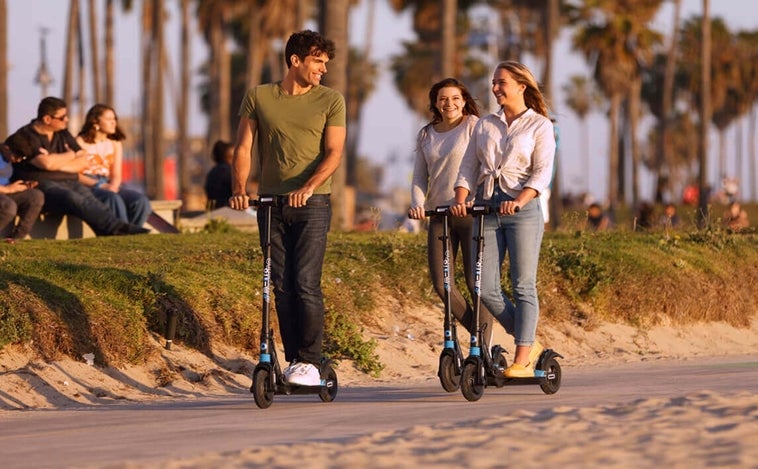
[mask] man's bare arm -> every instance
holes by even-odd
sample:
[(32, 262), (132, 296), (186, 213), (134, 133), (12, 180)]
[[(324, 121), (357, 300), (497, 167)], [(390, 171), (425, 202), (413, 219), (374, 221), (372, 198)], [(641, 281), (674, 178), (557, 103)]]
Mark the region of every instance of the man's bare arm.
[(250, 172), (252, 155), (251, 154), (256, 135), (257, 127), (257, 121), (242, 116), (238, 125), (236, 141), (232, 163), (232, 196), (230, 199), (230, 207), (234, 209), (241, 210), (247, 209), (249, 205), (248, 196), (246, 190), (247, 182)]
[(78, 173), (87, 168), (88, 166), (87, 156), (85, 152), (81, 150), (77, 152), (71, 150), (61, 153), (49, 153), (41, 148), (41, 153), (29, 161), (35, 166), (46, 171), (59, 171), (73, 173)]

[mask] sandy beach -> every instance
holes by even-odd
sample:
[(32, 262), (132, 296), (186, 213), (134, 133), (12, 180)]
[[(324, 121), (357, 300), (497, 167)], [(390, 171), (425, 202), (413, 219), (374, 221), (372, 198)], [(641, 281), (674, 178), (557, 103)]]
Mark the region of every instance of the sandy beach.
[[(669, 395), (599, 404), (590, 398), (578, 405), (556, 406), (461, 422), (401, 425), (391, 430), (366, 428), (363, 435), (338, 441), (320, 441), (291, 445), (255, 445), (240, 451), (208, 452), (188, 458), (174, 458), (103, 465), (90, 467), (157, 468), (224, 467), (325, 468), (384, 467), (674, 467), (709, 467), (758, 468), (758, 393), (752, 390), (679, 392), (674, 386)], [(178, 345), (165, 351), (158, 336), (154, 344), (160, 351), (158, 359), (144, 366), (116, 369), (87, 364), (86, 359), (44, 363), (20, 347), (6, 347), (0, 354), (0, 429), (0, 449), (9, 424), (20, 412), (38, 409), (59, 410), (116, 406), (123, 403), (183, 401), (245, 394), (250, 384), (250, 372), (256, 361), (254, 356), (233, 350), (219, 350), (213, 359)], [(566, 357), (561, 362), (565, 374), (593, 366), (678, 360), (690, 362), (718, 357), (754, 357), (758, 348), (758, 321), (750, 329), (739, 329), (723, 324), (699, 324), (684, 328), (667, 326), (642, 332), (620, 324), (603, 324), (589, 331), (567, 324), (548, 324), (540, 326), (540, 340)], [(378, 341), (377, 352), (387, 367), (377, 379), (358, 372), (349, 362), (341, 361), (338, 371), (342, 388), (417, 382), (434, 384), (440, 346), (440, 312), (420, 309), (405, 310), (402, 320), (384, 308), (376, 327), (365, 333)], [(496, 333), (494, 341), (512, 349), (509, 337)], [(758, 374), (758, 363), (751, 358), (745, 365)], [(169, 385), (157, 386), (159, 381), (171, 373)], [(274, 406), (287, 407), (285, 401)]]
[(725, 395), (700, 393), (666, 399), (649, 399), (609, 406), (559, 407), (539, 412), (528, 412), (459, 424), (443, 424), (431, 426), (415, 426), (391, 432), (380, 432), (343, 442), (270, 446), (226, 454), (214, 454), (183, 461), (164, 461), (155, 465), (125, 464), (116, 467), (190, 468), (211, 467), (333, 468), (462, 467), (504, 468), (510, 467), (529, 468), (557, 467), (570, 468), (602, 467), (607, 468), (753, 468), (758, 466), (758, 448), (754, 443), (758, 435), (758, 396), (752, 393)]

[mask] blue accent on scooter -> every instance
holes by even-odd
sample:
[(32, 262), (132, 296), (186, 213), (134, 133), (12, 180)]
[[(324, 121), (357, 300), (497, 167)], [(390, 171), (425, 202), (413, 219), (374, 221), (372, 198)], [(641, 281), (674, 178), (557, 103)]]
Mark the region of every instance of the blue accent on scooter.
[(446, 340), (444, 343), (444, 348), (449, 349), (453, 349), (454, 347), (454, 341), (450, 340)]
[(481, 356), (481, 348), (477, 346), (475, 347), (471, 347), (470, 350), (470, 355), (478, 357)]
[(269, 354), (261, 354), (260, 357), (260, 362), (263, 363), (270, 363), (271, 361), (271, 355)]

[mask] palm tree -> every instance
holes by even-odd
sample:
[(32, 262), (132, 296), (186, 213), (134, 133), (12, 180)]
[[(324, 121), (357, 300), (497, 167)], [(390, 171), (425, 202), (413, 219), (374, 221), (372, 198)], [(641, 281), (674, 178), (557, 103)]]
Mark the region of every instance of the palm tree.
[[(464, 61), (457, 58), (445, 60), (442, 56), (442, 39), (458, 44), (468, 33), (468, 29), (443, 32), (444, 17), (450, 18), (450, 4), (433, 0), (389, 0), (390, 6), (397, 12), (408, 10), (413, 11), (413, 27), (418, 40), (403, 44), (404, 52), (392, 58), (391, 66), (396, 87), (404, 97), (410, 108), (420, 115), (427, 116), (428, 90), (431, 83), (442, 78), (443, 61), (452, 63), (452, 67), (448, 69), (449, 63), (445, 64), (445, 69), (451, 76), (461, 76)], [(457, 0), (456, 17), (459, 12), (465, 12), (475, 2), (471, 0)], [(454, 34), (455, 40), (451, 41), (450, 36)], [(456, 45), (455, 56), (459, 55)], [(443, 13), (443, 8), (447, 8), (447, 13)], [(448, 20), (448, 24), (456, 25)]]
[[(0, 135), (4, 136), (8, 135), (8, 126), (7, 87), (7, 67), (0, 75)], [(5, 0), (0, 0), (0, 64), (7, 64), (7, 55), (8, 51), (7, 46), (7, 6)]]
[(372, 53), (376, 0), (369, 0), (367, 7), (364, 45), (362, 50), (351, 49), (350, 54), (348, 74), (347, 111), (349, 132), (346, 146), (347, 164), (346, 184), (357, 189), (358, 169), (358, 152), (359, 142), (362, 126), (362, 108), (369, 96), (374, 90), (377, 74), (377, 65), (370, 60)]
[[(348, 22), (350, 4), (349, 0), (320, 0), (320, 25), (324, 35), (332, 40), (337, 45), (334, 60), (329, 63), (326, 85), (340, 92), (343, 96), (347, 96), (348, 62), (349, 53)], [(332, 226), (341, 229), (352, 229), (352, 217), (347, 213), (346, 188), (346, 170), (347, 164), (343, 161), (332, 177), (332, 187), (334, 211)]]
[(222, 0), (200, 1), (199, 8), (206, 8), (210, 10), (208, 17), (209, 22), (203, 25), (210, 44), (210, 67), (209, 71), (210, 83), (209, 93), (210, 103), (210, 118), (208, 142), (211, 143), (217, 140), (229, 140), (231, 136), (229, 117), (229, 110), (231, 95), (231, 60), (230, 53), (226, 46), (226, 24), (229, 9), (233, 6), (230, 2)]
[(677, 36), (679, 29), (681, 10), (681, 0), (672, 0), (674, 4), (674, 16), (667, 49), (661, 99), (661, 112), (659, 118), (659, 125), (660, 131), (656, 163), (657, 175), (655, 197), (656, 202), (663, 202), (664, 185), (669, 179), (668, 175), (669, 167), (667, 155), (670, 151), (669, 136), (669, 125), (672, 113), (674, 89), (674, 77), (676, 65), (677, 50)]
[(144, 158), (145, 184), (147, 195), (153, 199), (160, 199), (165, 197), (164, 190), (164, 177), (163, 166), (165, 150), (164, 137), (164, 114), (163, 110), (164, 94), (164, 84), (163, 73), (165, 69), (166, 55), (165, 51), (163, 26), (165, 17), (164, 0), (144, 0), (142, 14), (142, 26), (143, 94), (141, 132), (141, 147)]
[(190, 62), (191, 58), (190, 45), (190, 0), (180, 0), (181, 29), (180, 64), (180, 82), (179, 99), (177, 105), (177, 151), (179, 171), (179, 197), (183, 199), (188, 195), (191, 184), (191, 176), (189, 165), (189, 155), (190, 151), (188, 130), (190, 91)]
[(94, 103), (102, 103), (102, 93), (101, 82), (99, 44), (100, 39), (98, 35), (97, 18), (97, 9), (95, 0), (89, 0), (88, 5), (90, 49), (92, 57), (91, 61), (93, 96)]
[(637, 208), (640, 201), (639, 175), (641, 159), (638, 137), (638, 126), (641, 115), (641, 94), (643, 70), (652, 63), (655, 48), (659, 45), (662, 39), (661, 34), (647, 27), (654, 18), (664, 0), (648, 0), (647, 2), (638, 4), (629, 10), (630, 23), (633, 27), (627, 34), (627, 40), (630, 41), (635, 62), (634, 74), (631, 78), (628, 98), (628, 107), (629, 135), (632, 162), (632, 199), (633, 207)]
[[(63, 98), (70, 107), (73, 103), (74, 69), (76, 63), (77, 53), (77, 40), (79, 36), (79, 10), (80, 8), (78, 0), (70, 0), (69, 15), (68, 20), (66, 46), (66, 56), (64, 68), (63, 93)], [(81, 62), (81, 56), (78, 61)]]
[(441, 51), (439, 65), (440, 77), (449, 77), (453, 76), (457, 67), (455, 66), (456, 56), (456, 31), (457, 9), (457, 0), (442, 0), (442, 24), (440, 29), (441, 39)]
[(586, 119), (589, 112), (600, 104), (601, 98), (591, 80), (582, 75), (569, 76), (569, 82), (563, 86), (563, 90), (566, 97), (565, 103), (579, 118), (582, 130), (581, 148), (583, 165), (584, 171), (585, 191), (591, 191), (589, 169), (591, 167), (589, 143), (589, 130)]
[[(610, 211), (614, 213), (618, 202), (623, 196), (620, 190), (619, 165), (619, 114), (624, 97), (629, 98), (634, 102), (638, 102), (639, 95), (636, 81), (640, 74), (640, 66), (658, 35), (645, 27), (660, 6), (661, 0), (644, 0), (636, 1), (628, 0), (617, 2), (606, 0), (586, 0), (580, 10), (580, 27), (573, 37), (573, 46), (582, 52), (594, 70), (594, 77), (600, 88), (610, 101), (609, 180), (608, 192)], [(637, 104), (633, 104), (634, 114), (630, 115), (630, 125), (636, 130), (636, 114)], [(636, 136), (631, 135), (632, 142)]]
[(710, 124), (712, 111), (711, 104), (711, 54), (712, 54), (710, 9), (709, 0), (703, 0), (703, 14), (701, 20), (702, 43), (701, 48), (701, 95), (700, 132), (699, 175), (699, 199), (698, 224), (702, 229), (705, 225), (708, 207), (708, 183), (707, 178), (709, 139)]
[[(731, 95), (741, 92), (743, 85), (739, 81), (738, 57), (734, 36), (721, 19), (717, 18), (706, 21), (703, 17), (690, 19), (683, 25), (680, 43), (680, 49), (683, 53), (680, 69), (683, 75), (683, 86), (689, 94), (691, 107), (709, 120), (708, 125), (714, 124), (720, 133), (719, 167), (723, 177), (725, 165), (724, 137), (723, 133), (735, 117), (734, 106), (729, 102), (735, 100)], [(699, 176), (703, 177), (701, 190), (705, 190), (708, 185), (707, 166)], [(709, 142), (707, 136), (701, 136), (701, 143), (707, 145), (698, 151), (707, 153)], [(707, 194), (701, 194), (706, 198), (701, 209), (707, 209)], [(700, 157), (706, 160), (699, 163), (707, 162), (707, 154)], [(704, 4), (704, 10), (709, 9), (709, 5)], [(701, 217), (706, 217), (708, 213), (701, 213)], [(709, 51), (706, 57), (704, 49)]]
[[(747, 158), (748, 162), (748, 172), (752, 177), (753, 186), (752, 195), (754, 199), (758, 199), (758, 174), (756, 166), (756, 133), (758, 129), (758, 96), (758, 30), (739, 32), (737, 36), (740, 54), (739, 60), (742, 80), (746, 94), (745, 103), (749, 109)], [(747, 181), (742, 185), (747, 187)]]
[[(104, 69), (103, 100), (111, 105), (115, 104), (115, 52), (114, 29), (116, 11), (116, 0), (106, 0), (104, 24)], [(121, 11), (128, 12), (132, 10), (134, 4), (133, 0), (120, 0)]]

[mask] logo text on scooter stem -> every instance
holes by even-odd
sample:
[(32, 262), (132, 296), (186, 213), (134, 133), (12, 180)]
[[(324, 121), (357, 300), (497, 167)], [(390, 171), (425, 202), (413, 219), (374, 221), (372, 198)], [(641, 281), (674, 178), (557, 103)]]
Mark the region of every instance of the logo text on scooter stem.
[(269, 301), (270, 291), (270, 283), (271, 263), (271, 259), (267, 258), (264, 263), (263, 276), (263, 298), (265, 301)]

